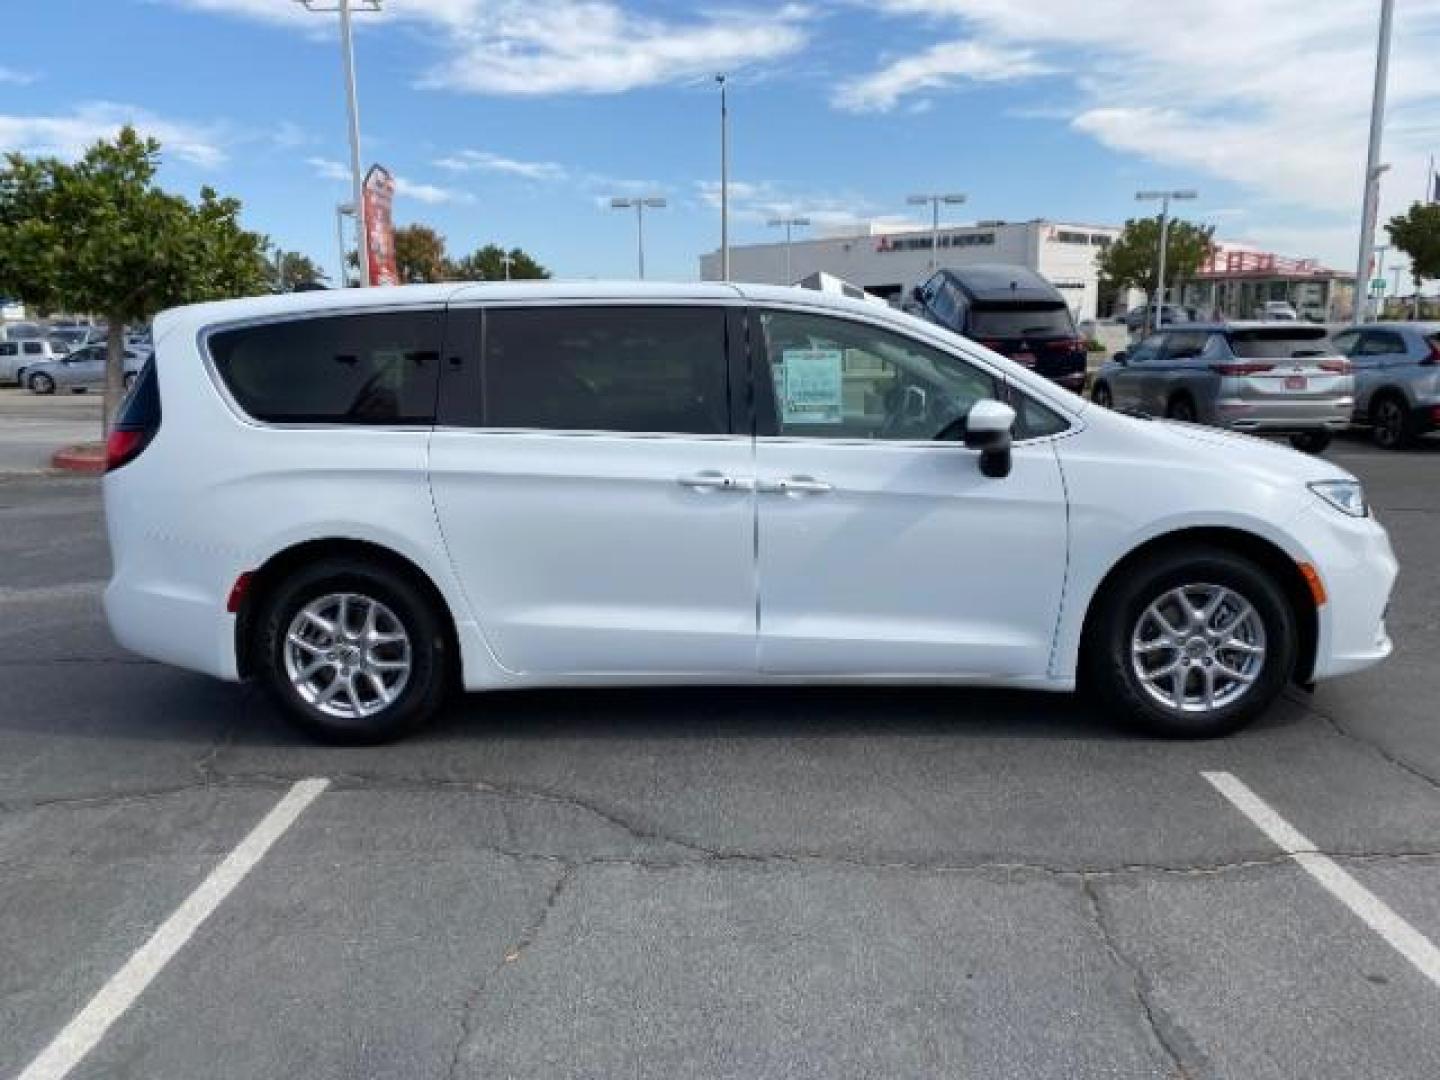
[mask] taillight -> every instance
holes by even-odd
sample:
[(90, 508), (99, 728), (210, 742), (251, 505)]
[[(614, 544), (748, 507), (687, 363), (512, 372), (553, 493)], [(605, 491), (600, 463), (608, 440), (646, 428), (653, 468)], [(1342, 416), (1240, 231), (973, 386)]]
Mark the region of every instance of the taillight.
[(1068, 351), (1083, 348), (1083, 343), (1080, 339), (1060, 338), (1048, 342), (1049, 347), (1053, 349), (1060, 349)]
[(1347, 359), (1328, 359), (1320, 361), (1318, 365), (1321, 370), (1331, 373), (1345, 375), (1352, 374), (1353, 370), (1351, 362)]
[(107, 472), (117, 469), (138, 457), (150, 440), (153, 432), (137, 429), (127, 429), (115, 428), (107, 438), (105, 468)]
[(135, 460), (152, 441), (161, 424), (161, 409), (158, 383), (153, 355), (139, 374), (135, 385), (124, 399), (106, 443), (105, 472), (111, 472)]
[(1224, 363), (1211, 365), (1211, 370), (1223, 376), (1243, 376), (1266, 372), (1273, 369), (1274, 364), (1258, 363)]

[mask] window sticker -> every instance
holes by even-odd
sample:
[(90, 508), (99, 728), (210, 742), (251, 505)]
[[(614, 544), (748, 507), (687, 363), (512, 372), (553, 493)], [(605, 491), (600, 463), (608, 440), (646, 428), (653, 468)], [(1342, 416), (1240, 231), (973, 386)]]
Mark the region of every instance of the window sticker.
[(807, 348), (783, 350), (782, 423), (787, 424), (840, 424), (843, 419), (843, 351), (838, 349)]

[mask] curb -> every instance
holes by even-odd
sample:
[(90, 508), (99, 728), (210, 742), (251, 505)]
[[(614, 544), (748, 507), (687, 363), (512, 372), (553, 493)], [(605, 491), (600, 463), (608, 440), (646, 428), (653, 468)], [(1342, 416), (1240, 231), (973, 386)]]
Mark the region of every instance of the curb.
[(105, 469), (105, 450), (102, 443), (70, 445), (52, 454), (51, 463), (54, 468), (72, 472), (96, 474), (103, 473)]

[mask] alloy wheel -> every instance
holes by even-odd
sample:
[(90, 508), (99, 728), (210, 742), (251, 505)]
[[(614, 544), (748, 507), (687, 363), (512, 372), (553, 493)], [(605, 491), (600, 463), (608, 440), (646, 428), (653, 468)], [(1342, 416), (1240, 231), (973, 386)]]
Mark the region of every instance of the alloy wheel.
[(1131, 636), (1131, 666), (1145, 694), (1169, 710), (1186, 713), (1209, 713), (1234, 705), (1248, 694), (1265, 667), (1267, 646), (1264, 623), (1255, 607), (1239, 593), (1225, 586), (1196, 583), (1170, 589), (1147, 606), (1139, 616)]
[(298, 696), (326, 716), (343, 719), (367, 718), (385, 710), (399, 699), (410, 679), (413, 662), (411, 641), (404, 625), (388, 607), (373, 598), (356, 593), (330, 593), (309, 602), (295, 614), (286, 633), (283, 649), (286, 675)]
[(1393, 449), (1402, 442), (1404, 434), (1405, 416), (1399, 404), (1390, 398), (1385, 398), (1377, 407), (1374, 422), (1374, 436), (1377, 443), (1384, 448)]

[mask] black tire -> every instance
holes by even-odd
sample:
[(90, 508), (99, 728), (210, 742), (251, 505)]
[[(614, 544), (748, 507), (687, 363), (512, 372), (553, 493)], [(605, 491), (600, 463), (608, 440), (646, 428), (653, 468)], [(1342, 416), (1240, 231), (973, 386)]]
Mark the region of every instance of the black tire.
[[(429, 721), (444, 703), (453, 662), (443, 617), (427, 594), (406, 577), (377, 564), (354, 558), (333, 558), (300, 569), (276, 586), (265, 600), (256, 622), (254, 649), (257, 673), (272, 697), (297, 727), (321, 741), (350, 745), (372, 745), (391, 741), (413, 732)], [(286, 664), (287, 634), (302, 609), (315, 600), (335, 594), (349, 594), (381, 603), (404, 630), (409, 642), (410, 669), (406, 681), (393, 702), (366, 715), (335, 716), (305, 698), (292, 683)], [(340, 682), (340, 671), (332, 664), (333, 679)], [(362, 654), (368, 658), (376, 649), (367, 647)]]
[(28, 376), (27, 384), (31, 392), (41, 395), (49, 395), (55, 392), (55, 383), (53, 378), (41, 371)]
[[(1264, 712), (1291, 680), (1297, 653), (1296, 617), (1280, 586), (1266, 571), (1247, 558), (1219, 548), (1190, 547), (1157, 552), (1110, 581), (1087, 626), (1082, 663), (1082, 680), (1126, 726), (1157, 736), (1172, 738), (1213, 738), (1236, 731)], [(1229, 589), (1249, 603), (1263, 625), (1265, 650), (1248, 688), (1231, 701), (1203, 712), (1190, 712), (1158, 700), (1143, 684), (1132, 657), (1132, 639), (1139, 631), (1144, 613), (1156, 602), (1182, 585), (1217, 586)], [(1185, 695), (1193, 681), (1198, 693), (1203, 670), (1196, 665), (1194, 676), (1185, 675)], [(1174, 658), (1179, 661), (1187, 650), (1176, 649)], [(1172, 680), (1171, 697), (1176, 696)]]
[(1111, 391), (1107, 384), (1100, 382), (1093, 387), (1091, 395), (1093, 403), (1103, 408), (1113, 408), (1113, 399)]
[(1369, 416), (1372, 425), (1371, 432), (1374, 443), (1380, 448), (1393, 451), (1403, 450), (1414, 441), (1416, 434), (1409, 410), (1402, 398), (1393, 393), (1383, 393), (1372, 399)]
[(1291, 435), (1289, 440), (1293, 448), (1309, 454), (1316, 455), (1322, 454), (1331, 444), (1333, 437), (1331, 431), (1321, 429), (1313, 431), (1302, 432)]
[(1180, 422), (1193, 423), (1197, 422), (1197, 411), (1193, 399), (1187, 394), (1182, 393), (1174, 395), (1167, 404), (1166, 418)]

